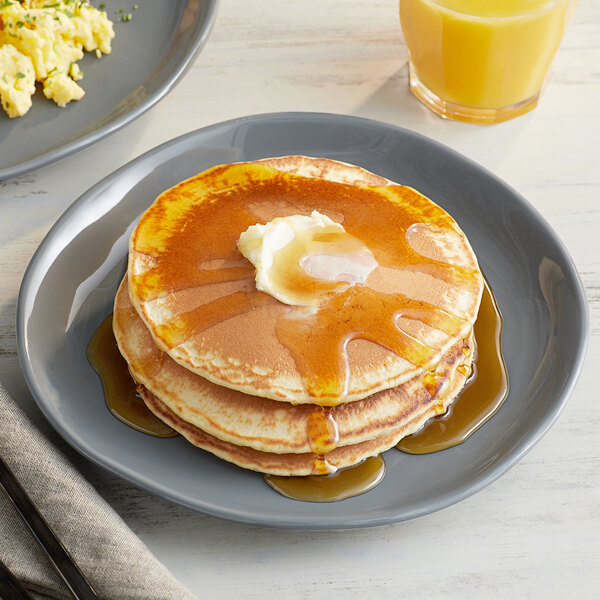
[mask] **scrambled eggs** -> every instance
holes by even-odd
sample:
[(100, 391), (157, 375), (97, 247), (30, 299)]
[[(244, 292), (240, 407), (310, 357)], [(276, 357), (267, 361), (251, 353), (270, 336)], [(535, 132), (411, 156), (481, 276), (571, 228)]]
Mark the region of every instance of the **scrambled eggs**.
[(44, 95), (62, 107), (72, 100), (79, 100), (85, 93), (78, 83), (83, 76), (76, 62), (82, 58), (85, 51), (95, 51), (98, 58), (111, 52), (111, 41), (114, 37), (113, 23), (108, 19), (106, 12), (99, 10), (82, 0), (0, 0), (0, 104), (9, 117), (23, 116), (32, 105), (31, 97), (35, 91), (35, 81), (42, 82)]

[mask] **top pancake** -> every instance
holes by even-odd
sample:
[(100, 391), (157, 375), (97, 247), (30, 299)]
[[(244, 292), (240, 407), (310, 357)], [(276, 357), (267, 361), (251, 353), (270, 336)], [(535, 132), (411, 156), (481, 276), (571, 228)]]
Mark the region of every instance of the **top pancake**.
[[(216, 383), (243, 392), (277, 400), (332, 405), (363, 398), (379, 390), (391, 388), (436, 365), (452, 345), (469, 335), (478, 310), (483, 283), (474, 253), (455, 221), (441, 208), (411, 188), (400, 186), (357, 167), (329, 160), (304, 157), (287, 157), (214, 167), (163, 192), (143, 216), (131, 237), (128, 270), (130, 299), (158, 346), (184, 367)], [(316, 312), (286, 305), (255, 289), (253, 267), (235, 246), (240, 234), (251, 225), (294, 214), (309, 215), (314, 209), (328, 216), (368, 246), (379, 264), (365, 283), (328, 297)]]

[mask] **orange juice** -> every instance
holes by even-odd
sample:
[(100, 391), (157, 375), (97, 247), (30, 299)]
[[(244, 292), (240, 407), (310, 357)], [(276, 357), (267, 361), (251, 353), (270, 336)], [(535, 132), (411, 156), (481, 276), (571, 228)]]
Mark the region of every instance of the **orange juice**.
[(471, 121), (498, 122), (525, 112), (535, 106), (550, 64), (559, 45), (567, 20), (571, 0), (400, 0), (400, 19), (410, 58), (411, 86), (414, 93), (431, 108), (443, 116)]

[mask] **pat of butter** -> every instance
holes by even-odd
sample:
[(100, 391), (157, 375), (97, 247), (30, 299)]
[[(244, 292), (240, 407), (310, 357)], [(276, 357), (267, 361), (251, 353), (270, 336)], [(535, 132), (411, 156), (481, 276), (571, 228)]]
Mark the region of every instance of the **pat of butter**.
[(359, 240), (346, 232), (342, 226), (316, 210), (310, 216), (294, 215), (274, 219), (264, 225), (253, 225), (240, 235), (237, 245), (242, 254), (256, 267), (256, 288), (287, 304), (296, 305), (315, 305), (325, 294), (342, 291), (350, 285), (364, 284), (377, 263), (369, 249)]

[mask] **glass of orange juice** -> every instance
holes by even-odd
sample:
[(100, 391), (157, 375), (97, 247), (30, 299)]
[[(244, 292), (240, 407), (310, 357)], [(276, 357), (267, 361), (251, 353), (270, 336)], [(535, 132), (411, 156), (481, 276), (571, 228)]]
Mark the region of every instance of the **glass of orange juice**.
[(443, 117), (478, 123), (498, 123), (525, 113), (536, 106), (551, 62), (557, 50), (575, 4), (576, 0), (400, 0), (400, 21), (409, 53), (410, 86), (412, 91), (425, 105)]

